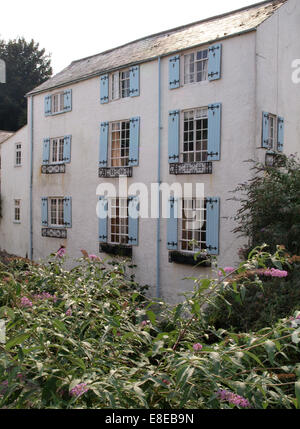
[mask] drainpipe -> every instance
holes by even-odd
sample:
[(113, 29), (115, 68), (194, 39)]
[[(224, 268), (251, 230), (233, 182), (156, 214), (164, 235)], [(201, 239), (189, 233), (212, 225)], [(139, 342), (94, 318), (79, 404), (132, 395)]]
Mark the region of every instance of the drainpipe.
[(156, 297), (160, 299), (160, 219), (161, 208), (160, 197), (161, 171), (161, 128), (162, 130), (161, 123), (161, 58), (159, 55), (158, 60), (158, 163), (157, 182), (159, 187), (158, 194), (158, 208), (157, 231), (157, 250), (156, 273)]
[(29, 209), (29, 259), (32, 260), (33, 258), (33, 96), (31, 96), (30, 99), (30, 125), (29, 123), (30, 129), (30, 182)]

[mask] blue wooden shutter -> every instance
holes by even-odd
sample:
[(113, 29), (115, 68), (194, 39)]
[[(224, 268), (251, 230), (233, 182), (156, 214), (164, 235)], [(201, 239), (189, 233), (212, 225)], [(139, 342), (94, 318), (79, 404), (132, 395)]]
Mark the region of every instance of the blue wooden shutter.
[(139, 117), (135, 117), (130, 119), (130, 135), (129, 156), (129, 166), (137, 166), (139, 163), (139, 151), (140, 129), (140, 119)]
[(70, 89), (64, 91), (64, 110), (65, 112), (73, 110), (72, 109), (72, 90)]
[(178, 199), (176, 198), (171, 197), (168, 202), (169, 204), (169, 217), (167, 220), (167, 248), (170, 250), (177, 250), (178, 248)]
[(107, 159), (108, 145), (108, 141), (109, 123), (108, 122), (104, 122), (100, 124), (100, 139), (99, 158), (99, 167), (106, 167), (107, 165)]
[(49, 164), (50, 156), (50, 138), (47, 138), (43, 139), (43, 164)]
[(108, 239), (107, 227), (108, 203), (107, 199), (103, 196), (99, 196), (98, 211), (98, 234), (99, 242), (102, 243), (107, 243)]
[(222, 46), (221, 44), (217, 44), (209, 47), (208, 60), (208, 80), (210, 81), (217, 80), (221, 78), (221, 64), (222, 50)]
[(109, 75), (107, 74), (100, 77), (100, 102), (101, 104), (105, 104), (108, 103), (109, 99)]
[(68, 136), (64, 136), (64, 142), (63, 157), (63, 161), (67, 163), (70, 163), (71, 157), (71, 135), (66, 135)]
[(174, 111), (170, 111), (169, 113), (168, 130), (168, 155), (169, 163), (178, 163), (179, 161), (179, 126), (180, 112), (181, 111), (178, 110)]
[(219, 102), (208, 106), (208, 161), (216, 161), (220, 160), (221, 142), (221, 110), (222, 106)]
[(139, 214), (139, 198), (136, 196), (129, 196), (128, 199), (128, 244), (135, 246), (138, 246), (138, 236)]
[(263, 112), (262, 123), (262, 147), (268, 149), (269, 147), (269, 113), (265, 112)]
[(169, 89), (175, 89), (180, 87), (180, 56), (178, 56), (180, 55), (174, 56), (169, 59)]
[(278, 140), (277, 145), (277, 149), (279, 152), (283, 152), (284, 140), (284, 118), (279, 116), (278, 119), (278, 130), (277, 134)]
[(132, 97), (139, 96), (140, 94), (140, 69), (139, 65), (130, 68), (130, 96)]
[(206, 214), (206, 239), (207, 253), (213, 255), (219, 255), (219, 239), (220, 217), (220, 197), (212, 197), (207, 199)]
[(51, 95), (46, 95), (48, 96), (45, 96), (44, 102), (44, 106), (45, 116), (47, 116), (51, 115), (51, 102), (52, 100)]
[(72, 227), (72, 198), (70, 197), (65, 197), (63, 201), (64, 205), (64, 221), (65, 227), (70, 228)]
[(41, 223), (43, 227), (48, 226), (48, 198), (46, 197), (42, 197), (41, 200)]

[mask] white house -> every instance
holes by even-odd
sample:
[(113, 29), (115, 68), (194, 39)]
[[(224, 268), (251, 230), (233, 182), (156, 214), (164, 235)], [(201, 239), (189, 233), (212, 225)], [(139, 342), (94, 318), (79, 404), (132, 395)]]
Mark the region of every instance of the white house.
[[(149, 285), (151, 295), (161, 297), (170, 302), (178, 302), (182, 293), (192, 289), (193, 282), (184, 278), (190, 276), (211, 276), (211, 264), (193, 267), (193, 255), (200, 251), (216, 256), (220, 267), (238, 262), (237, 251), (244, 243), (231, 232), (234, 226), (232, 218), (237, 208), (230, 199), (230, 193), (237, 185), (252, 175), (245, 160), (252, 159), (264, 161), (268, 152), (297, 153), (300, 139), (300, 87), (292, 79), (292, 62), (300, 56), (300, 2), (296, 0), (277, 0), (263, 2), (236, 11), (150, 36), (88, 58), (72, 62), (68, 67), (28, 94), (28, 127), (2, 144), (2, 159), (6, 161), (2, 173), (3, 217), (0, 224), (0, 248), (39, 260), (64, 245), (69, 256), (78, 257), (81, 249), (102, 256), (122, 254), (132, 258), (138, 282)], [(159, 215), (157, 219), (158, 198), (154, 191), (157, 183), (163, 186), (193, 184), (193, 194), (187, 195), (161, 193)], [(17, 176), (19, 170), (14, 165), (12, 154), (16, 149), (15, 144), (23, 139), (24, 181)], [(24, 215), (21, 219), (22, 230), (11, 214), (16, 200), (24, 201)], [(128, 198), (123, 196), (118, 186), (120, 176), (127, 177)], [(204, 184), (204, 196), (196, 196), (196, 184)], [(110, 185), (115, 185), (116, 194), (104, 192)], [(21, 185), (19, 194), (11, 185), (12, 181)], [(135, 218), (135, 207), (143, 214), (141, 218)], [(148, 212), (143, 198), (148, 191)], [(170, 210), (170, 216), (164, 216), (164, 209)], [(108, 211), (112, 216), (101, 216)]]

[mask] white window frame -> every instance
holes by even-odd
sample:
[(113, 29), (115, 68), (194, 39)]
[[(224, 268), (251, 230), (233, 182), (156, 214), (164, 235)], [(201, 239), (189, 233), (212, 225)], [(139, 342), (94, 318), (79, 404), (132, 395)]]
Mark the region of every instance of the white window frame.
[[(194, 162), (208, 162), (208, 106), (203, 106), (201, 107), (193, 108), (184, 110), (181, 112), (180, 143), (180, 158), (181, 162), (185, 163)], [(189, 114), (189, 113), (193, 113), (193, 130), (189, 132), (193, 134), (193, 141), (185, 141), (185, 136), (188, 132), (185, 129), (185, 116)], [(198, 130), (201, 136), (200, 140), (197, 140), (197, 134), (196, 121), (205, 121), (205, 119), (207, 124), (207, 128), (203, 127)], [(184, 150), (189, 144), (193, 144), (193, 150)], [(199, 117), (195, 116), (197, 111), (199, 111)]]
[[(130, 135), (130, 120), (122, 120), (118, 121), (114, 121), (109, 124), (109, 162), (111, 168), (116, 167), (116, 168), (120, 167), (124, 167), (128, 166), (129, 162), (129, 157)], [(120, 147), (116, 147), (114, 143), (118, 140), (114, 140), (114, 133), (120, 133), (119, 146)], [(128, 137), (121, 136), (123, 133), (127, 134), (128, 132)], [(112, 156), (117, 154), (118, 150), (119, 152), (119, 156)], [(122, 130), (123, 124), (127, 127)], [(116, 128), (119, 124), (119, 128), (117, 130)], [(123, 150), (125, 152), (124, 156)]]
[[(110, 100), (113, 101), (130, 97), (130, 70), (131, 69), (128, 68), (115, 72), (110, 75)], [(122, 82), (126, 82), (125, 89), (123, 88), (122, 87)], [(122, 74), (124, 73), (128, 74), (124, 80)]]
[[(49, 164), (57, 164), (64, 163), (64, 137), (58, 137), (54, 138), (50, 138), (50, 153)], [(55, 149), (55, 154), (54, 152)]]
[[(198, 49), (184, 53), (181, 57), (181, 61), (182, 65), (181, 67), (182, 85), (185, 86), (185, 85), (198, 84), (202, 82), (208, 82), (208, 62), (209, 48), (204, 48)], [(194, 71), (187, 74), (187, 66), (188, 68), (187, 60), (190, 55), (194, 55)], [(204, 65), (201, 71), (197, 71), (196, 63), (203, 63)], [(206, 57), (196, 60), (198, 52), (204, 55), (206, 52), (207, 56)], [(193, 75), (193, 79), (187, 79), (187, 75)], [(198, 76), (196, 75), (201, 73), (201, 79), (197, 80)]]
[(22, 165), (22, 144), (21, 142), (17, 142), (16, 144), (15, 142), (15, 167), (21, 167)]
[(21, 223), (21, 200), (19, 199), (14, 199), (14, 209), (13, 218), (13, 222), (17, 224)]
[(129, 202), (128, 198), (123, 198), (118, 197), (109, 199), (109, 203), (108, 232), (108, 243), (115, 245), (128, 245), (128, 221), (129, 217), (128, 212), (128, 208)]
[[(53, 227), (58, 228), (65, 227), (64, 218), (64, 197), (48, 197), (48, 217), (49, 227)], [(54, 205), (54, 200), (55, 202), (55, 208)]]
[(278, 116), (273, 114), (269, 114), (269, 120), (268, 139), (268, 149), (271, 150), (277, 151), (278, 149)]
[(51, 95), (51, 112), (52, 114), (56, 114), (64, 112), (64, 92), (62, 91), (63, 92), (58, 92), (54, 94)]
[(182, 216), (179, 220), (179, 242), (180, 251), (193, 254), (207, 250), (206, 249), (207, 219), (207, 203), (205, 198), (186, 198), (182, 200)]

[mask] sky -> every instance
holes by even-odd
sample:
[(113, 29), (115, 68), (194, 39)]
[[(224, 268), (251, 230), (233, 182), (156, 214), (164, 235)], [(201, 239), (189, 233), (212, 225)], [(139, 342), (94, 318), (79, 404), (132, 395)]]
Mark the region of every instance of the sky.
[(147, 2), (143, 0), (52, 0), (48, 2), (39, 0), (1, 0), (0, 7), (0, 39), (8, 40), (23, 37), (28, 41), (34, 39), (51, 57), (54, 74), (59, 72), (73, 61), (82, 58), (99, 53), (145, 36), (237, 9), (258, 2), (259, 0), (153, 0)]

